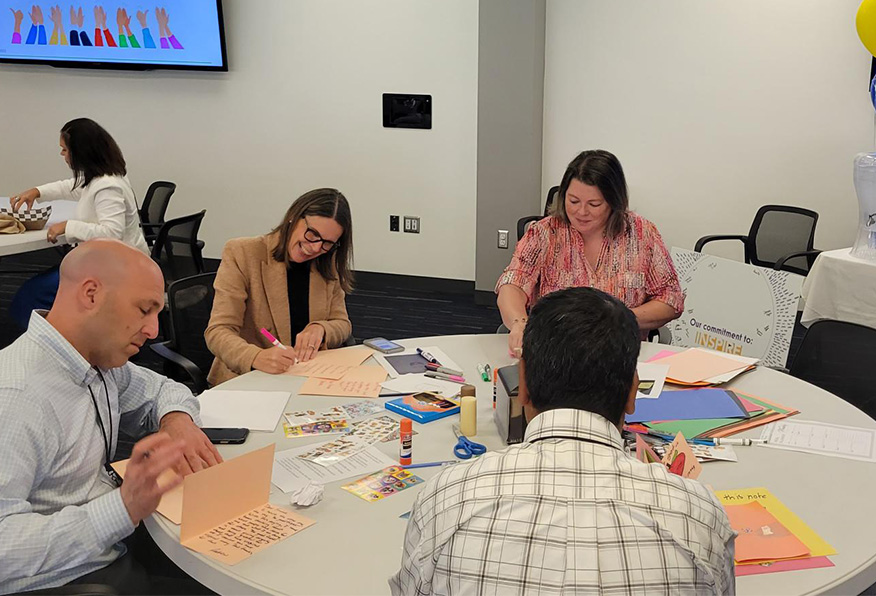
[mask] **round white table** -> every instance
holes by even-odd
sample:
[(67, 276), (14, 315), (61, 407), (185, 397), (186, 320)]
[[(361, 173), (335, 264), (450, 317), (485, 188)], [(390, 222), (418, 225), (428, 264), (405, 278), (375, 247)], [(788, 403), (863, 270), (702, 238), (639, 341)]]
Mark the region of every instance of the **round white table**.
[[(185, 571), (219, 594), (389, 594), (388, 579), (400, 566), (406, 521), (398, 517), (411, 509), (418, 489), (410, 489), (373, 503), (365, 501), (341, 489), (341, 482), (326, 485), (324, 500), (309, 508), (292, 508), (318, 522), (311, 527), (230, 567), (180, 546), (178, 527), (156, 513), (144, 522), (160, 548)], [(737, 579), (738, 594), (856, 594), (876, 582), (876, 518), (872, 513), (872, 503), (876, 488), (876, 464), (761, 447), (736, 447), (739, 462), (709, 462), (698, 480), (718, 490), (765, 487), (834, 547), (839, 553), (831, 557), (836, 567), (742, 577)], [(734, 381), (730, 387), (800, 409), (799, 418), (839, 424), (875, 428), (876, 422), (834, 395), (775, 370), (759, 368)], [(506, 335), (474, 335), (405, 340), (398, 342), (407, 346), (437, 346), (463, 367), (467, 380), (477, 379), (478, 433), (475, 439), (493, 450), (503, 447), (492, 418), (492, 386), (477, 375), (476, 365), (489, 362), (493, 368), (513, 363), (507, 355)], [(280, 390), (292, 392), (288, 408), (319, 408), (349, 402), (351, 398), (301, 397), (296, 392), (305, 379), (252, 372), (221, 385), (228, 390)], [(414, 462), (454, 459), (451, 452), (455, 439), (451, 427), (457, 417), (449, 417), (424, 425), (414, 423)], [(285, 439), (281, 427), (273, 433), (252, 432), (245, 444), (219, 448), (226, 459), (274, 442), (278, 451), (307, 444), (308, 439)], [(289, 507), (289, 497), (272, 486), (271, 503)], [(667, 346), (643, 344), (640, 360), (644, 360)], [(392, 457), (397, 457), (397, 442), (382, 443), (379, 448)], [(424, 479), (432, 478), (441, 468), (427, 468), (414, 471)], [(741, 436), (759, 437), (760, 428)]]

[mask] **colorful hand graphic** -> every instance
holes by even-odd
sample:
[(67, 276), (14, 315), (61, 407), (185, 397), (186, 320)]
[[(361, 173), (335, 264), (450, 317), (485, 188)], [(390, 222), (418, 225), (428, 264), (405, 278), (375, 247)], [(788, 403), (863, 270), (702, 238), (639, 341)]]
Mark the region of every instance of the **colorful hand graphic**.
[(41, 7), (37, 5), (33, 5), (31, 11), (29, 15), (34, 25), (43, 25), (44, 23)]
[(130, 19), (125, 8), (119, 8), (117, 11), (117, 23), (119, 27), (119, 31), (120, 35), (127, 33), (127, 35), (131, 35), (129, 24), (130, 26)]
[(11, 8), (9, 10), (13, 13), (14, 19), (14, 31), (20, 33), (20, 27), (23, 20), (24, 16), (23, 12), (19, 10), (17, 11)]
[(163, 7), (156, 7), (155, 14), (159, 24), (159, 33), (161, 40), (161, 47), (165, 49), (172, 47), (175, 49), (184, 49), (178, 40), (174, 36), (169, 27), (169, 17), (166, 11)]
[(148, 28), (148, 19), (147, 21), (148, 14), (148, 10), (144, 12), (145, 11), (136, 11), (136, 17), (142, 29)]
[(83, 10), (81, 6), (78, 8), (78, 12), (72, 5), (70, 8), (70, 20), (74, 28), (75, 27), (82, 28), (84, 25), (84, 17)]
[(94, 7), (94, 13), (96, 28), (103, 30), (106, 29), (106, 13), (102, 6), (98, 5)]

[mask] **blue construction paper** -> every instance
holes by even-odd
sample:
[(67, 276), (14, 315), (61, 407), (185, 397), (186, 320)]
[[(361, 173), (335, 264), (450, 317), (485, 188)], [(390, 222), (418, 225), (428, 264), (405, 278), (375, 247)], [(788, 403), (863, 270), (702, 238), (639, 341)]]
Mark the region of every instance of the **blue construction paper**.
[(744, 407), (732, 393), (722, 389), (710, 389), (702, 389), (675, 391), (664, 391), (655, 399), (637, 399), (635, 414), (625, 416), (628, 423), (676, 420), (690, 420), (720, 418), (747, 418), (748, 415)]

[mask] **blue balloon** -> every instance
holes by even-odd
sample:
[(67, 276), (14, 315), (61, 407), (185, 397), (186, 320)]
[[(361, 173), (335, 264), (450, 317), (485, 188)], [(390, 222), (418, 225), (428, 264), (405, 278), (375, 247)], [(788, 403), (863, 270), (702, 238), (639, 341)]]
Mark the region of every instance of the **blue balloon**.
[(871, 81), (869, 90), (870, 94), (871, 102), (876, 110), (876, 77), (875, 75)]

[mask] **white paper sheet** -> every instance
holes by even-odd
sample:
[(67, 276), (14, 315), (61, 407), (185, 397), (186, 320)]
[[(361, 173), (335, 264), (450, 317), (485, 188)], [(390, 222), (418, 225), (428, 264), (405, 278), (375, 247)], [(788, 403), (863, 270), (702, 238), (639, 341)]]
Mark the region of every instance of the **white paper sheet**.
[(872, 462), (876, 462), (876, 429), (844, 426), (817, 422), (781, 420), (766, 426), (762, 432), (761, 438), (767, 441), (766, 447), (798, 451)]
[(203, 427), (241, 427), (256, 431), (274, 431), (284, 411), (290, 396), (290, 392), (260, 391), (231, 391), (212, 389), (202, 393), (199, 397)]
[(458, 394), (462, 385), (458, 383), (427, 377), (423, 374), (406, 374), (381, 383), (385, 389), (394, 393), (404, 393), (433, 392), (446, 397), (452, 397)]
[(344, 480), (348, 478), (362, 476), (397, 463), (373, 446), (330, 466), (321, 466), (302, 459), (298, 456), (314, 448), (314, 444), (306, 446), (279, 452), (274, 455), (274, 462), (272, 476), (272, 483), (284, 492), (288, 493), (301, 489), (311, 482), (321, 484)]
[(656, 399), (662, 391), (666, 377), (669, 371), (669, 365), (659, 364), (658, 360), (657, 363), (637, 362), (637, 370), (640, 382), (648, 380), (654, 382), (653, 386), (647, 394), (637, 391), (637, 398)]

